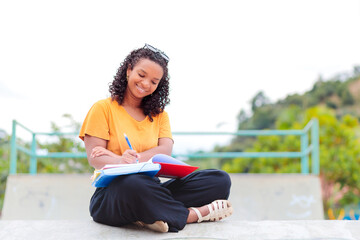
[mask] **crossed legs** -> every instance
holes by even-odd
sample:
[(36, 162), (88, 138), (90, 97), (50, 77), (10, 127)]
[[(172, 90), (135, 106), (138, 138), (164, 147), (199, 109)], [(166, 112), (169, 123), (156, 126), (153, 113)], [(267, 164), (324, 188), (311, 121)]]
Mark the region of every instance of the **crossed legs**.
[(169, 231), (177, 231), (183, 229), (186, 223), (194, 222), (198, 221), (199, 217), (191, 207), (197, 208), (202, 216), (206, 216), (211, 211), (206, 205), (217, 199), (228, 199), (231, 182), (227, 173), (217, 170), (204, 170), (195, 172), (181, 179), (170, 180), (162, 184), (160, 184), (153, 179), (142, 175), (135, 175), (121, 176), (117, 178), (106, 188), (98, 188), (95, 192), (90, 203), (90, 212), (93, 219), (97, 222), (113, 226), (120, 226), (139, 221), (149, 224), (159, 221), (166, 222), (169, 226)]

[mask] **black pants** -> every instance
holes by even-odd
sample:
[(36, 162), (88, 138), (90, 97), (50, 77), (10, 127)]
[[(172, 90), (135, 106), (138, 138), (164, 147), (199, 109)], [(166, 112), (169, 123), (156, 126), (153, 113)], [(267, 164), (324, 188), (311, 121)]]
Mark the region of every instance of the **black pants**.
[(219, 170), (203, 170), (194, 172), (183, 178), (170, 180), (164, 183), (160, 183), (159, 179), (137, 174), (133, 175), (120, 176), (115, 179), (105, 188), (97, 188), (90, 201), (90, 213), (94, 221), (108, 225), (115, 226), (122, 226), (133, 222), (140, 221), (150, 224), (160, 220), (167, 222), (169, 226), (169, 231), (176, 232), (184, 228), (189, 212), (188, 207), (199, 207), (208, 204), (217, 199), (228, 199), (230, 191), (231, 181), (229, 176), (226, 172)]

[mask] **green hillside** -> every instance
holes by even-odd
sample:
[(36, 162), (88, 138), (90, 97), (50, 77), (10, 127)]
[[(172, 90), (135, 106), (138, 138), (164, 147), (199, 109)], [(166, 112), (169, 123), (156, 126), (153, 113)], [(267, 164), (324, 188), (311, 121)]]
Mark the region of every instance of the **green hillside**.
[[(238, 130), (255, 129), (303, 129), (310, 119), (315, 117), (319, 120), (320, 128), (320, 177), (322, 181), (323, 195), (325, 210), (356, 206), (357, 210), (360, 199), (359, 189), (360, 183), (360, 88), (360, 67), (354, 67), (354, 72), (347, 74), (342, 74), (326, 80), (319, 78), (310, 90), (302, 94), (293, 94), (274, 103), (271, 102), (264, 92), (257, 93), (251, 101), (252, 114), (247, 114), (244, 110), (240, 110), (238, 117)], [(300, 173), (300, 159), (280, 159), (260, 158), (256, 159), (236, 158), (234, 159), (220, 159), (219, 166), (227, 172), (258, 173)], [(250, 152), (273, 151), (300, 151), (300, 140), (295, 136), (265, 136), (263, 137), (235, 137), (229, 145), (215, 147), (214, 152), (221, 152), (246, 151)]]
[(336, 110), (334, 111), (338, 119), (347, 114), (350, 114), (360, 119), (360, 67), (355, 67), (353, 74), (348, 74), (338, 75), (330, 79), (326, 80), (319, 78), (313, 86), (311, 90), (301, 95), (299, 94), (289, 95), (284, 99), (272, 104), (263, 92), (257, 93), (251, 100), (251, 107), (252, 111), (251, 116), (246, 116), (245, 112), (241, 110), (238, 117), (239, 130), (250, 129), (273, 129), (277, 127), (275, 124), (277, 117), (286, 109), (290, 107), (298, 107), (302, 109), (307, 109), (316, 106), (321, 106)]

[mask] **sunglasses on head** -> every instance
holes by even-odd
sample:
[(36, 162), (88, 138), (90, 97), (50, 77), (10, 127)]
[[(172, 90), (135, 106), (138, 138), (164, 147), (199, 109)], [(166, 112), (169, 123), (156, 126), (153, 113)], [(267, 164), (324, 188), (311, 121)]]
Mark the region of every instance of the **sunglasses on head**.
[(161, 55), (161, 57), (162, 57), (167, 61), (165, 62), (169, 62), (169, 58), (165, 53), (158, 49), (148, 44), (145, 44), (144, 49), (148, 49), (154, 52), (155, 53), (157, 53)]

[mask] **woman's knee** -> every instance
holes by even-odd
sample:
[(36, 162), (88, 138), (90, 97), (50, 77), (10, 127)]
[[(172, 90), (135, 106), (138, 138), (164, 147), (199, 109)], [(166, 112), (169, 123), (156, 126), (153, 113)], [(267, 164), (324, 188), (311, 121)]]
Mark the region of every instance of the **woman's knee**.
[(133, 174), (129, 175), (126, 175), (120, 176), (114, 179), (110, 184), (123, 185), (131, 185), (140, 184), (145, 181), (149, 180), (149, 177), (139, 174)]
[(228, 173), (222, 170), (218, 170), (217, 175), (218, 178), (221, 183), (222, 181), (222, 185), (226, 188), (230, 189), (231, 185), (231, 179)]
[(138, 174), (134, 174), (130, 175), (120, 176), (116, 178), (109, 184), (108, 188), (113, 191), (117, 193), (116, 189), (121, 190), (121, 194), (122, 194), (126, 193), (127, 195), (132, 193), (132, 192), (136, 193), (140, 193), (144, 191), (145, 190), (147, 185), (146, 182), (151, 181), (151, 179), (147, 176), (142, 175)]
[(212, 169), (210, 170), (206, 170), (208, 171), (207, 173), (209, 177), (208, 180), (212, 185), (219, 193), (222, 192), (222, 194), (221, 195), (225, 197), (223, 198), (227, 198), (228, 197), (230, 193), (231, 183), (231, 179), (228, 173), (222, 170), (218, 170)]
[(222, 186), (230, 188), (231, 184), (231, 180), (229, 174), (226, 172), (222, 170), (212, 169), (208, 169), (210, 170), (204, 170), (205, 175), (206, 175), (211, 178), (210, 179), (214, 180), (212, 182), (221, 184)]

